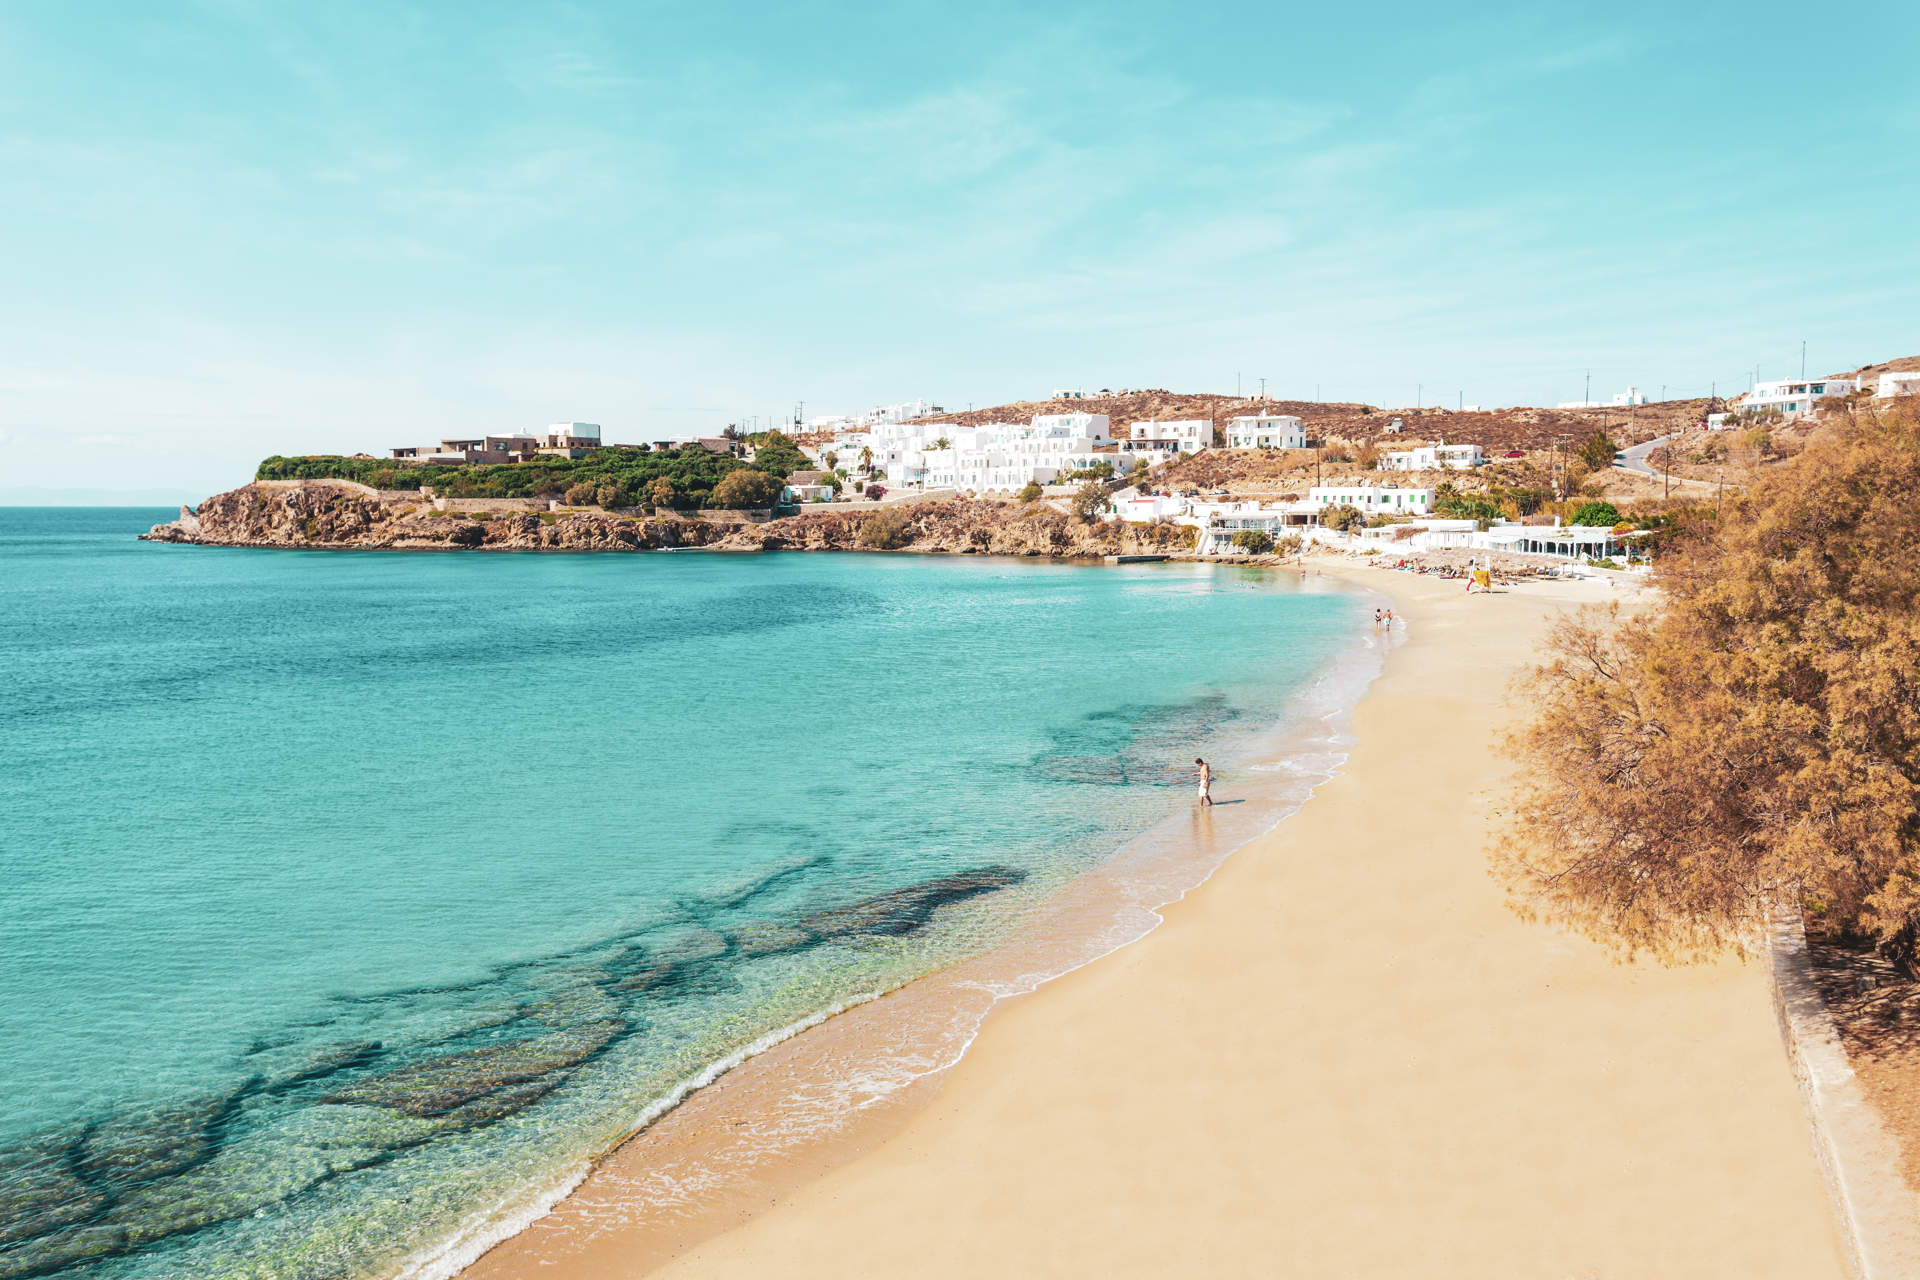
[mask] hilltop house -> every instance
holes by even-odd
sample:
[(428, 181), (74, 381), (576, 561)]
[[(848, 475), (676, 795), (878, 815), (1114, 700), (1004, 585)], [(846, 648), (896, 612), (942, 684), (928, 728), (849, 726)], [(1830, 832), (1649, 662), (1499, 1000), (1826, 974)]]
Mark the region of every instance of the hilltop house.
[(1304, 449), (1308, 441), (1300, 418), (1286, 415), (1238, 416), (1231, 420), (1226, 431), (1227, 447), (1232, 448)]
[(1812, 412), (1818, 400), (1826, 396), (1843, 396), (1855, 390), (1857, 383), (1848, 377), (1822, 379), (1790, 379), (1756, 382), (1753, 388), (1739, 400), (1740, 409), (1747, 411), (1777, 410), (1786, 418), (1800, 417)]
[(389, 451), (394, 459), (430, 462), (482, 464), (499, 464), (525, 462), (540, 454), (568, 456), (575, 458), (586, 456), (586, 451), (600, 447), (600, 425), (591, 423), (570, 422), (550, 425), (540, 434), (523, 433), (441, 440), (437, 446), (396, 447)]
[(1885, 372), (1877, 380), (1876, 398), (1889, 398), (1897, 396), (1920, 394), (1920, 370)]
[(1134, 421), (1131, 426), (1130, 441), (1136, 453), (1153, 449), (1168, 453), (1192, 454), (1212, 446), (1214, 427), (1212, 419), (1172, 421)]

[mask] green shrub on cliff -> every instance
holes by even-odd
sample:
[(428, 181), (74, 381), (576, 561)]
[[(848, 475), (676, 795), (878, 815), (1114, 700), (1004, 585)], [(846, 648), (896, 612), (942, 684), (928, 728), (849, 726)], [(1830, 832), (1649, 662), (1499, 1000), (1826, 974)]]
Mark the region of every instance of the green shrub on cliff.
[(859, 541), (862, 546), (878, 550), (894, 550), (906, 545), (911, 540), (910, 521), (905, 509), (897, 507), (878, 512), (862, 523), (858, 532)]
[(1264, 555), (1273, 549), (1273, 540), (1269, 534), (1260, 530), (1243, 530), (1235, 532), (1232, 538), (1232, 546), (1255, 555)]
[[(747, 467), (741, 460), (712, 453), (697, 444), (656, 452), (609, 446), (580, 459), (542, 456), (531, 462), (490, 465), (427, 464), (407, 465), (397, 460), (338, 456), (268, 457), (255, 472), (258, 480), (341, 479), (389, 490), (414, 490), (426, 484), (439, 496), (455, 498), (531, 497), (566, 494), (573, 486), (586, 484), (596, 496), (603, 486), (617, 485), (630, 494), (646, 491), (654, 480), (664, 478), (674, 484), (679, 506), (703, 506), (715, 485), (727, 474)], [(784, 463), (784, 456), (776, 449), (774, 458)]]

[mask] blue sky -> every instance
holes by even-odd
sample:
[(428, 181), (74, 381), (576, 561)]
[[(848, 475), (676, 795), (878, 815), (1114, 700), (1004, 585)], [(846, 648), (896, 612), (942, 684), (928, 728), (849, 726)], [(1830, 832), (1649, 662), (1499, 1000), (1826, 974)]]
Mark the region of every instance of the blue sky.
[(806, 402), (808, 414), (922, 396), (952, 407), (1040, 396), (1057, 386), (1253, 387), (1302, 398), (1550, 403), (1627, 386), (1692, 393), (1796, 372), (1803, 338), (1814, 373), (1920, 351), (1919, 6), (1875, 3), (1819, 12), (1773, 5), (1104, 4), (1097, 6), (408, 3), (76, 5), (59, 0), (4, 0), (0, 24), (0, 495), (42, 486), (208, 493), (242, 481), (266, 453), (350, 451), (580, 418), (623, 440), (690, 434)]

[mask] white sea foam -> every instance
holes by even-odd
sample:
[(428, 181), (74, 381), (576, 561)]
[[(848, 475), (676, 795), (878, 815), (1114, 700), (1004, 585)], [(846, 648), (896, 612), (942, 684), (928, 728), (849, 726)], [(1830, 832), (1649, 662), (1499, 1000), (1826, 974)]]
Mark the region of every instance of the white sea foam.
[[(474, 1262), (494, 1245), (517, 1234), (545, 1216), (586, 1178), (594, 1162), (585, 1158), (568, 1168), (558, 1180), (528, 1196), (507, 1197), (467, 1217), (449, 1238), (421, 1250), (395, 1274), (395, 1280), (447, 1280)], [(850, 1009), (877, 998), (880, 993), (864, 993), (774, 1030), (675, 1085), (668, 1093), (645, 1107), (625, 1137), (638, 1133), (681, 1104), (687, 1097), (759, 1054)]]

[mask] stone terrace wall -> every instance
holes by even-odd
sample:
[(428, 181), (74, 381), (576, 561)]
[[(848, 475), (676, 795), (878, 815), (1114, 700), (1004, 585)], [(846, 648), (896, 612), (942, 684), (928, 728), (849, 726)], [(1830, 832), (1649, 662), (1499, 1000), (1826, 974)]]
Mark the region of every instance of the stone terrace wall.
[(558, 509), (558, 505), (544, 499), (524, 498), (450, 498), (437, 496), (431, 499), (433, 510), (493, 514), (520, 512), (544, 512)]

